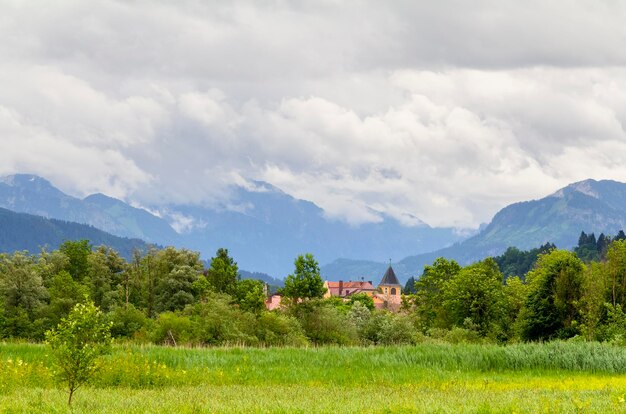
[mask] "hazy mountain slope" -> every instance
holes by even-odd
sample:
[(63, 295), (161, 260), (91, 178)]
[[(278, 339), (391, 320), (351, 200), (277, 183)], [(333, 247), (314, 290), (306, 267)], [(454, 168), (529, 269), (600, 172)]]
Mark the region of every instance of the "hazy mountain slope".
[[(608, 180), (599, 181), (586, 180), (569, 185), (550, 195), (541, 199), (512, 204), (499, 211), (490, 223), (479, 234), (453, 246), (429, 253), (409, 256), (394, 264), (395, 273), (404, 281), (411, 276), (420, 275), (424, 265), (432, 263), (437, 257), (453, 258), (464, 264), (487, 257), (501, 254), (510, 246), (526, 249), (537, 247), (547, 242), (552, 242), (562, 248), (571, 248), (576, 245), (581, 231), (614, 235), (621, 229), (626, 228), (626, 184)], [(363, 273), (378, 274), (382, 264), (345, 260), (341, 260), (322, 267), (323, 275), (333, 279), (340, 278), (360, 277)]]
[(192, 206), (169, 206), (170, 210), (191, 218), (202, 225), (183, 236), (189, 247), (212, 255), (219, 246), (226, 246), (242, 267), (259, 270), (275, 277), (283, 277), (293, 271), (293, 261), (298, 254), (312, 252), (320, 263), (328, 262), (338, 257), (347, 257), (356, 259), (384, 260), (390, 257), (400, 257), (419, 252), (431, 251), (464, 239), (464, 235), (451, 228), (432, 228), (425, 224), (412, 227), (403, 226), (395, 220), (387, 218), (382, 223), (374, 223), (353, 227), (344, 222), (326, 219), (322, 209), (310, 202), (296, 199), (265, 183), (257, 183), (262, 186), (261, 191), (251, 191), (240, 189), (231, 202), (238, 204), (240, 212), (223, 208), (204, 208)]
[(161, 244), (174, 244), (177, 240), (178, 235), (165, 220), (159, 218), (142, 209), (135, 208), (121, 201), (99, 194), (93, 195), (82, 200), (63, 193), (46, 180), (38, 176), (23, 174), (18, 174), (0, 178), (0, 206), (13, 211), (32, 214), (45, 217), (91, 225), (99, 229), (119, 236), (137, 238)]
[[(293, 271), (293, 261), (298, 254), (312, 252), (320, 263), (329, 262), (338, 257), (384, 261), (391, 257), (399, 257), (435, 250), (466, 238), (468, 236), (451, 228), (433, 228), (415, 219), (417, 226), (407, 227), (388, 217), (381, 222), (352, 227), (344, 222), (326, 218), (322, 209), (310, 202), (296, 199), (266, 183), (257, 182), (254, 189), (237, 188), (228, 204), (212, 206), (179, 205), (159, 206), (164, 218), (156, 216), (145, 210), (132, 207), (124, 202), (101, 194), (92, 195), (82, 200), (65, 194), (54, 187), (47, 180), (31, 175), (14, 175), (0, 179), (0, 206), (14, 211), (88, 224), (116, 235), (139, 238), (163, 245), (174, 245), (199, 251), (206, 260), (213, 256), (219, 247), (227, 247), (241, 267), (267, 273), (274, 277), (282, 278)], [(179, 226), (181, 218), (188, 226)], [(183, 234), (175, 233), (174, 228), (181, 230)]]
[(23, 213), (17, 213), (0, 207), (0, 252), (11, 252), (21, 250), (26, 250), (35, 253), (45, 246), (50, 249), (55, 249), (66, 240), (73, 240), (88, 239), (95, 246), (104, 244), (113, 248), (126, 258), (130, 258), (134, 248), (145, 250), (147, 246), (143, 240), (122, 238), (107, 233), (88, 225), (81, 224), (46, 218)]

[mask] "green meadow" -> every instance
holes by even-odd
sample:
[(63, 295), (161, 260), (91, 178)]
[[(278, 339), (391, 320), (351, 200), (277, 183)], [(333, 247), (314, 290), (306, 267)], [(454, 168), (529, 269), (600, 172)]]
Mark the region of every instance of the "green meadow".
[(381, 347), (257, 348), (180, 348), (149, 346), (115, 346), (111, 355), (104, 358), (99, 373), (89, 385), (78, 390), (71, 411), (67, 406), (67, 393), (55, 384), (46, 345), (0, 343), (0, 411), (4, 413), (130, 413), (178, 412), (183, 413), (223, 412), (230, 413), (264, 412), (391, 413), (427, 412), (446, 413), (485, 413), (588, 412), (617, 413), (626, 412), (626, 349), (597, 343), (553, 342), (545, 344), (487, 345), (424, 344), (413, 346)]

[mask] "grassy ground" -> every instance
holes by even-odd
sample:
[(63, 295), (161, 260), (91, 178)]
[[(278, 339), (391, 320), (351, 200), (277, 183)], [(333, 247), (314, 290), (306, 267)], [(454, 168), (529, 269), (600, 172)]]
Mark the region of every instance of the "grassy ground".
[[(116, 347), (91, 385), (76, 392), (73, 413), (229, 412), (319, 412), (338, 413), (383, 412), (397, 413), (414, 412), (519, 412), (626, 412), (626, 350), (618, 347), (581, 343), (551, 343), (542, 345), (515, 345), (503, 347), (487, 345), (422, 345), (413, 347), (274, 349), (179, 349), (159, 347)], [(48, 349), (42, 345), (0, 344), (0, 412), (32, 413), (67, 412), (66, 393), (55, 386), (47, 356)]]

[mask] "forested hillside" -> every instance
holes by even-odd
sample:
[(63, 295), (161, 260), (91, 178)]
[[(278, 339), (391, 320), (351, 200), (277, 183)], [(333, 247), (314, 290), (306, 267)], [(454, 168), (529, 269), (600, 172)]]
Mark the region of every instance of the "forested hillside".
[(12, 252), (18, 250), (27, 250), (36, 252), (45, 246), (49, 249), (56, 249), (66, 240), (88, 239), (95, 245), (107, 245), (119, 252), (124, 258), (130, 258), (134, 249), (146, 250), (147, 245), (144, 241), (137, 239), (131, 239), (114, 236), (91, 226), (54, 219), (50, 219), (23, 213), (16, 213), (0, 207), (0, 252)]

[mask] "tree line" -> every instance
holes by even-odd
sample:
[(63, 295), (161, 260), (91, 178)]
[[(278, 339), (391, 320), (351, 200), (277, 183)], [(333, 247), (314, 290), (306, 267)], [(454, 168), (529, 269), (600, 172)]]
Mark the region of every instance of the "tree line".
[(0, 254), (0, 337), (42, 341), (47, 331), (56, 326), (77, 303), (93, 302), (110, 323), (112, 337), (142, 343), (200, 345), (240, 344), (261, 346), (323, 344), (388, 344), (430, 341), (499, 343), (573, 338), (620, 343), (626, 342), (626, 315), (623, 310), (626, 299), (626, 237), (598, 237), (582, 233), (579, 245), (574, 251), (560, 250), (549, 244), (527, 251), (511, 248), (501, 256), (485, 259), (467, 266), (442, 258), (425, 267), (422, 275), (405, 295), (399, 312), (375, 309), (373, 300), (365, 294), (352, 295), (345, 300), (337, 297), (323, 298), (325, 291), (318, 264), (311, 254), (301, 255), (294, 261), (294, 272), (285, 279), (282, 308), (272, 311), (265, 310), (266, 293), (264, 282), (240, 278), (237, 264), (226, 249), (219, 249), (206, 267), (196, 252), (173, 248), (137, 250), (129, 261), (107, 246), (93, 247), (85, 240), (64, 242), (58, 250), (35, 253), (21, 252)]

